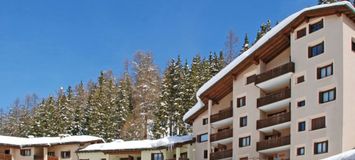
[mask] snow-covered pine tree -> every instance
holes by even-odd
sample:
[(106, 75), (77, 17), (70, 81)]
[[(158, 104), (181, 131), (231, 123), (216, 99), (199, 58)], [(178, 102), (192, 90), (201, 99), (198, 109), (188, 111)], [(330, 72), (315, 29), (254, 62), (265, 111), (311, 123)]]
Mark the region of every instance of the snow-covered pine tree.
[(33, 119), (33, 123), (32, 123), (30, 135), (39, 136), (57, 136), (59, 130), (56, 124), (58, 123), (59, 119), (56, 110), (56, 102), (54, 98), (55, 97), (49, 96), (50, 97), (44, 100), (43, 100), (41, 104), (36, 108), (35, 113)]
[(269, 20), (267, 20), (266, 24), (262, 23), (262, 25), (260, 27), (259, 31), (257, 33), (256, 38), (254, 42), (254, 44), (269, 31), (272, 29), (271, 21)]
[(74, 95), (75, 95), (71, 101), (71, 104), (70, 102), (73, 112), (73, 120), (70, 129), (71, 134), (74, 135), (82, 135), (87, 133), (87, 125), (85, 122), (85, 114), (87, 110), (87, 93), (84, 86), (83, 82), (80, 82), (75, 88)]
[(129, 117), (133, 112), (133, 99), (132, 94), (133, 90), (132, 85), (132, 79), (128, 71), (128, 66), (127, 64), (125, 72), (123, 73), (122, 77), (119, 82), (118, 87), (118, 98), (117, 105), (119, 106), (118, 108), (116, 117), (118, 125), (118, 133), (117, 137), (122, 138), (123, 132), (125, 132), (123, 129), (124, 125), (128, 119)]
[(72, 102), (73, 96), (73, 92), (70, 86), (69, 86), (66, 94), (63, 88), (61, 88), (58, 92), (56, 108), (56, 112), (58, 115), (58, 121), (56, 124), (58, 128), (58, 134), (69, 134), (71, 133), (71, 129), (73, 118), (73, 113), (72, 108), (70, 105), (71, 100)]
[[(149, 138), (153, 136), (151, 131), (152, 129), (153, 111), (158, 108), (159, 101), (160, 85), (160, 78), (159, 71), (158, 67), (154, 64), (152, 54), (148, 52), (137, 52), (134, 57), (133, 65), (133, 69), (135, 77), (135, 87), (133, 91), (134, 107), (134, 114), (140, 114), (133, 117), (141, 117), (144, 123), (137, 124), (130, 127), (136, 128), (136, 132), (141, 132), (136, 134), (131, 135), (139, 135), (139, 137), (131, 137), (134, 138), (138, 138), (142, 139)], [(134, 124), (134, 122), (131, 123)]]
[(250, 45), (249, 47), (249, 39), (247, 34), (245, 34), (244, 41), (242, 48), (240, 52), (240, 54), (244, 53), (245, 51), (249, 49)]

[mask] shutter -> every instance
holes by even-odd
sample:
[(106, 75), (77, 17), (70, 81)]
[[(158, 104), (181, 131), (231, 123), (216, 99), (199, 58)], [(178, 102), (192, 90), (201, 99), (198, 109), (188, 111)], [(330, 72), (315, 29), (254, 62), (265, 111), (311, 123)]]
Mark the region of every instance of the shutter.
[(308, 47), (308, 58), (311, 58), (312, 56), (312, 52), (311, 54), (312, 48), (313, 47)]
[(323, 92), (319, 92), (319, 102), (320, 104), (323, 103)]
[(154, 153), (152, 153), (151, 156), (151, 160), (154, 160)]
[(321, 68), (317, 68), (317, 79), (320, 79), (321, 77)]

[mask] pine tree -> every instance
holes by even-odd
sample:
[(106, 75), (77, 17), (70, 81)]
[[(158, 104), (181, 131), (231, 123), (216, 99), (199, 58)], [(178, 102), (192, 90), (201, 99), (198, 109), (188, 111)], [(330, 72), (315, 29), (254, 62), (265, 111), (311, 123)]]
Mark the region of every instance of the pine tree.
[(268, 19), (266, 24), (263, 23), (260, 27), (259, 31), (257, 32), (256, 41), (255, 39), (254, 44), (269, 31), (272, 29), (271, 23), (270, 19), (269, 21)]
[(240, 54), (241, 54), (247, 50), (249, 49), (249, 39), (247, 34), (245, 34), (245, 36), (243, 46), (240, 52)]
[(39, 136), (39, 137), (50, 136), (57, 136), (59, 132), (57, 125), (53, 125), (58, 123), (59, 119), (56, 110), (56, 103), (55, 98), (51, 96), (47, 99), (42, 101), (42, 103), (36, 108), (35, 113), (33, 119), (33, 123), (31, 127), (31, 130), (30, 135)]
[(70, 102), (74, 114), (73, 117), (72, 126), (71, 124), (70, 130), (72, 135), (82, 135), (87, 134), (87, 124), (85, 120), (85, 114), (87, 110), (87, 93), (85, 90), (85, 88), (83, 82), (79, 82), (81, 83), (75, 87), (75, 94), (71, 103)]
[(67, 96), (63, 88), (61, 88), (58, 92), (56, 108), (56, 111), (58, 115), (58, 121), (56, 124), (58, 128), (58, 133), (61, 134), (70, 134), (71, 132), (71, 128), (73, 120), (73, 113), (70, 103), (72, 100), (73, 96), (73, 92), (70, 86), (69, 85), (67, 92)]

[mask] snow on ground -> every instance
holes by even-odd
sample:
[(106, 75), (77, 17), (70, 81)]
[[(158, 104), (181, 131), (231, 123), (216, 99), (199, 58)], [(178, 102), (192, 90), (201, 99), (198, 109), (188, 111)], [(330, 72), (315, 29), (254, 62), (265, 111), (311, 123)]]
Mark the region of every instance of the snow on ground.
[(129, 141), (117, 140), (110, 143), (106, 143), (96, 144), (90, 145), (79, 151), (83, 152), (96, 151), (101, 151), (120, 150), (125, 150), (140, 149), (144, 150), (145, 149), (151, 149), (161, 147), (169, 147), (174, 145), (174, 144), (187, 142), (192, 140), (194, 138), (190, 135), (186, 135), (188, 136), (175, 136), (154, 140), (143, 140)]
[(89, 142), (96, 141), (100, 141), (104, 142), (105, 141), (101, 138), (92, 136), (88, 136), (82, 135), (84, 136), (73, 136), (53, 137), (36, 137), (28, 138), (20, 137), (4, 136), (0, 136), (0, 144), (7, 145), (18, 146), (23, 147), (21, 146), (41, 145), (46, 145), (48, 146), (58, 144), (74, 143)]
[(185, 121), (199, 110), (204, 107), (204, 105), (200, 98), (199, 98), (201, 94), (211, 87), (221, 79), (224, 77), (234, 68), (240, 63), (248, 57), (260, 47), (270, 39), (273, 37), (304, 12), (322, 8), (325, 8), (337, 6), (346, 6), (353, 10), (355, 13), (355, 9), (351, 3), (347, 1), (342, 1), (340, 2), (339, 2), (328, 4), (319, 5), (307, 8), (305, 8), (291, 15), (282, 21), (268, 32), (249, 49), (235, 59), (218, 73), (203, 85), (197, 92), (196, 96), (198, 101), (195, 106), (194, 106), (184, 115), (183, 120)]
[(324, 159), (322, 160), (355, 160), (355, 150), (349, 150), (351, 151), (347, 151), (337, 155)]

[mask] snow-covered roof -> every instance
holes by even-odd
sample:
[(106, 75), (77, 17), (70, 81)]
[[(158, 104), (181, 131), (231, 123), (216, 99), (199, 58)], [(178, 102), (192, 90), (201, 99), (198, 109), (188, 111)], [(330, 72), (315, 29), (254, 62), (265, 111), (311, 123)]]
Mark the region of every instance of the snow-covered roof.
[(0, 136), (0, 145), (5, 145), (22, 147), (31, 146), (47, 146), (63, 144), (76, 143), (94, 142), (96, 141), (100, 142), (104, 142), (105, 141), (101, 138), (92, 136), (81, 135), (83, 136), (73, 136), (53, 137), (38, 137), (28, 138), (20, 137), (4, 136)]
[(192, 141), (193, 137), (191, 135), (188, 135), (184, 136), (173, 136), (155, 140), (145, 140), (127, 141), (119, 140), (108, 143), (94, 144), (90, 145), (85, 148), (80, 150), (79, 152), (86, 152), (103, 151), (107, 151), (128, 150), (142, 150), (153, 149), (161, 147), (168, 147), (183, 143)]
[(334, 155), (334, 156), (323, 159), (324, 160), (355, 160), (355, 150), (349, 150), (351, 151), (347, 151), (339, 154), (338, 155)]
[(268, 32), (245, 52), (236, 58), (229, 64), (218, 73), (214, 76), (208, 81), (204, 84), (202, 86), (197, 92), (196, 96), (198, 101), (184, 116), (183, 119), (185, 121), (205, 106), (205, 104), (201, 101), (200, 96), (200, 95), (206, 91), (229, 73), (237, 66), (248, 57), (251, 55), (265, 43), (281, 31), (289, 24), (302, 14), (308, 11), (324, 8), (332, 7), (337, 6), (346, 6), (348, 7), (355, 12), (355, 10), (353, 6), (350, 2), (346, 1), (343, 1), (339, 2), (328, 4), (319, 5), (307, 8), (305, 8), (291, 15), (282, 21)]

